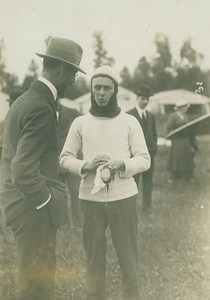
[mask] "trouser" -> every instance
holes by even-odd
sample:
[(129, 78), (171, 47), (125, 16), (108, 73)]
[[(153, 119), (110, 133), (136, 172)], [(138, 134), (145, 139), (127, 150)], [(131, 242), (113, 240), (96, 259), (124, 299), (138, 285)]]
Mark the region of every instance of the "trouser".
[(102, 300), (106, 299), (105, 289), (106, 259), (106, 247), (107, 243), (106, 238), (106, 229), (109, 226), (114, 247), (116, 251), (122, 275), (122, 280), (123, 300), (138, 300), (138, 271), (137, 248), (137, 225), (136, 202), (136, 196), (117, 201), (107, 203), (108, 204), (82, 200), (83, 222), (83, 235), (84, 245), (87, 257), (87, 300)]
[(54, 299), (55, 264), (55, 249), (56, 231), (51, 222), (49, 214), (48, 204), (39, 210), (32, 208), (30, 208), (14, 220), (11, 225), (14, 235), (17, 248), (18, 266), (18, 284), (17, 289), (19, 292), (19, 300), (50, 300)]
[(153, 182), (153, 178), (155, 163), (155, 158), (154, 154), (150, 154), (151, 159), (151, 163), (150, 168), (146, 171), (142, 173), (139, 173), (133, 176), (138, 187), (139, 183), (140, 176), (142, 176), (142, 198), (143, 204), (142, 202), (143, 209), (151, 208), (152, 202), (152, 196)]
[(170, 177), (170, 179), (174, 180), (183, 178), (184, 179), (189, 180), (193, 178), (194, 176), (194, 174), (193, 169), (189, 171), (172, 171)]
[(82, 221), (80, 220), (82, 219), (81, 212), (81, 201), (78, 197), (79, 193), (79, 188), (81, 180), (80, 176), (73, 174), (68, 174), (65, 178), (65, 182), (67, 186), (69, 194), (70, 194), (71, 206), (72, 218), (74, 226), (81, 226)]
[[(65, 183), (68, 195), (69, 196), (68, 199), (70, 199), (71, 207), (71, 214), (73, 225), (76, 227), (81, 226), (82, 220), (81, 222), (82, 217), (81, 208), (81, 201), (78, 197), (79, 193), (79, 188), (81, 180), (80, 176), (74, 174), (68, 173), (64, 173), (59, 175), (59, 180), (60, 180), (64, 183)], [(65, 219), (69, 220), (68, 207), (67, 202), (66, 204), (66, 210)]]

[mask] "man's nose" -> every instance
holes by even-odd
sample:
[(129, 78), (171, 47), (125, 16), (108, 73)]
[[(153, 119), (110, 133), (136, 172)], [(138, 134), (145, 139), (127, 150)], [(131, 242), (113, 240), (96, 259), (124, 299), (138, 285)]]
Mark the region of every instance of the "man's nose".
[(104, 94), (104, 89), (102, 87), (99, 92), (99, 94)]

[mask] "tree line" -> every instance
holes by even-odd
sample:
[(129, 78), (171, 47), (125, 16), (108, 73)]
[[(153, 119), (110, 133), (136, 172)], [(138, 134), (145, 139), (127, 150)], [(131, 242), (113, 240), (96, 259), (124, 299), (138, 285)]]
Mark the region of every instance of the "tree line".
[[(193, 48), (190, 38), (184, 41), (180, 49), (178, 59), (175, 59), (171, 53), (170, 42), (167, 36), (163, 33), (157, 33), (154, 38), (155, 51), (152, 57), (143, 56), (139, 58), (136, 66), (132, 73), (127, 66), (124, 66), (120, 73), (121, 81), (120, 85), (135, 92), (142, 85), (149, 85), (153, 93), (174, 89), (186, 89), (193, 92), (195, 91), (197, 87), (196, 83), (201, 81), (204, 88), (202, 92), (203, 95), (210, 96), (210, 88), (209, 84), (210, 80), (210, 70), (203, 70), (201, 66), (204, 59), (204, 55)], [(7, 72), (3, 56), (4, 48), (4, 41), (3, 38), (0, 42), (0, 86), (3, 92), (7, 93), (14, 87), (18, 86), (26, 90), (30, 87), (31, 83), (38, 78), (38, 66), (33, 59), (30, 63), (28, 69), (22, 83), (19, 83), (18, 78), (15, 74)], [(115, 59), (111, 56), (109, 56), (104, 44), (102, 32), (95, 31), (93, 35), (93, 45), (94, 53), (93, 66), (96, 68), (103, 64), (108, 64), (112, 66), (115, 64)], [(89, 90), (89, 85), (84, 77), (78, 77), (75, 85), (67, 89), (66, 94), (66, 98), (74, 99), (88, 92)], [(50, 36), (44, 41), (47, 46)]]

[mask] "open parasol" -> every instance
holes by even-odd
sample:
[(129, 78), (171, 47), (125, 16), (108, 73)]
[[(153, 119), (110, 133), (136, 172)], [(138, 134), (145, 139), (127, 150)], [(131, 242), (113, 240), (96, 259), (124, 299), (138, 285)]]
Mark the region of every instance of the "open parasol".
[(181, 138), (182, 136), (186, 136), (186, 132), (195, 136), (199, 135), (203, 135), (210, 134), (210, 113), (204, 115), (189, 122), (188, 123), (173, 130), (166, 136), (166, 140), (167, 139)]

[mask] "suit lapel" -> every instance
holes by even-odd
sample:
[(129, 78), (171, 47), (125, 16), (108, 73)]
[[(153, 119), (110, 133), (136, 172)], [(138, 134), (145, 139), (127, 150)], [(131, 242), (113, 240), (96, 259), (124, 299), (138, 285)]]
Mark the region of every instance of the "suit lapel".
[[(145, 133), (146, 129), (146, 125), (143, 120), (144, 119), (140, 118), (139, 114), (136, 108), (135, 109), (135, 116), (139, 122), (142, 128), (144, 133)], [(148, 118), (148, 115), (147, 116)]]
[(61, 126), (62, 126), (63, 122), (65, 122), (65, 120), (66, 120), (68, 116), (66, 111), (64, 107), (60, 104), (59, 106), (59, 110), (58, 125)]
[(133, 110), (133, 115), (134, 115), (141, 125), (142, 127), (143, 124), (142, 119), (140, 117), (138, 112), (136, 108)]

